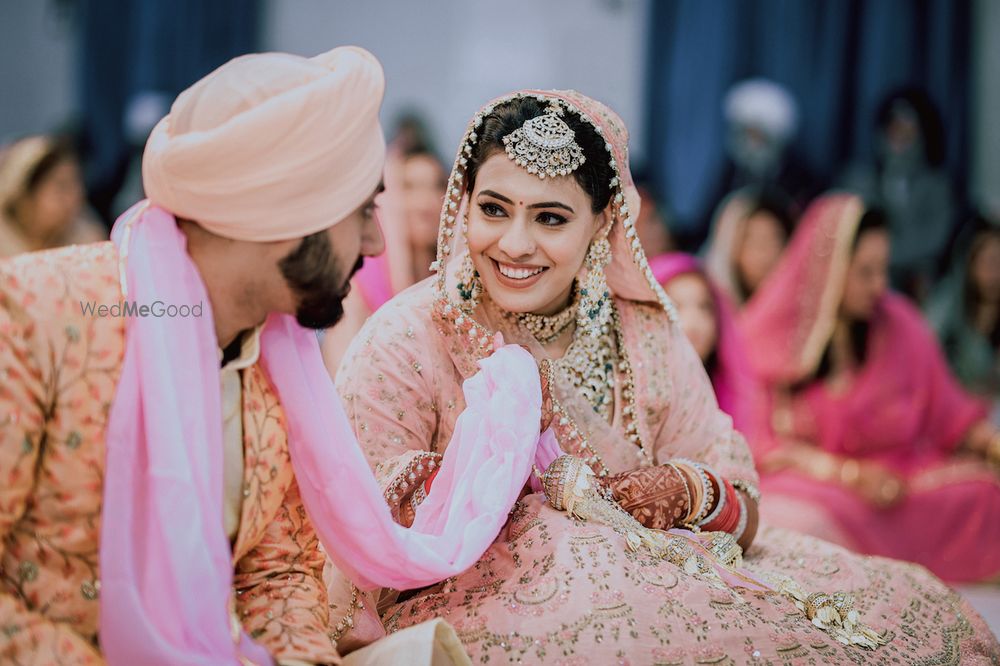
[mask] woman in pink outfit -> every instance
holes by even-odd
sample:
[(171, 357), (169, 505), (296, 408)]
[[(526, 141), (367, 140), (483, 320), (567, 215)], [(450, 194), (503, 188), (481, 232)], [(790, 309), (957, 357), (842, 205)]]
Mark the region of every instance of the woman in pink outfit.
[(708, 240), (703, 250), (705, 271), (717, 287), (727, 295), (737, 310), (742, 310), (779, 261), (793, 231), (798, 211), (796, 206), (779, 190), (772, 188), (745, 187), (731, 193), (717, 206)]
[[(756, 526), (757, 479), (749, 449), (718, 406), (702, 363), (685, 337), (674, 309), (653, 275), (634, 231), (639, 200), (628, 167), (626, 130), (614, 111), (574, 91), (529, 91), (501, 97), (480, 110), (469, 124), (449, 181), (438, 244), (437, 279), (420, 283), (396, 297), (370, 318), (348, 350), (336, 379), (348, 416), (399, 523), (422, 522), (440, 484), (455, 479), (435, 472), (456, 431), (465, 436), (459, 414), (480, 408), (477, 392), (462, 388), (501, 338), (526, 347), (539, 365), (543, 402), (541, 429), (554, 437), (546, 445), (588, 465), (573, 477), (555, 462), (544, 466), (545, 495), (535, 482), (526, 486), (496, 540), (469, 570), (428, 587), (399, 594), (385, 589), (377, 606), (390, 633), (434, 616), (448, 619), (475, 663), (620, 664), (916, 662), (987, 663), (1000, 647), (975, 612), (924, 568), (855, 554), (808, 536)], [(361, 615), (358, 594), (334, 600), (345, 626)], [(478, 484), (483, 502), (498, 491), (484, 480)], [(565, 514), (566, 496), (578, 499)], [(667, 539), (666, 553), (654, 545)]]
[(683, 253), (669, 253), (652, 258), (649, 262), (654, 275), (678, 309), (684, 331), (705, 367), (711, 381), (720, 409), (732, 417), (735, 429), (745, 435), (752, 422), (753, 408), (752, 402), (760, 394), (750, 366), (748, 350), (737, 322), (737, 314), (728, 296), (711, 281), (698, 259)]
[(987, 420), (987, 405), (965, 394), (951, 375), (932, 333), (909, 301), (886, 290), (890, 250), (888, 230), (879, 211), (866, 209), (858, 198), (839, 194), (823, 197), (810, 207), (785, 257), (744, 312), (742, 321), (756, 372), (768, 388), (767, 406), (749, 437), (763, 477), (763, 514), (767, 523), (797, 529), (862, 552), (918, 562), (950, 582), (988, 580), (1000, 576), (1000, 481), (984, 460), (1000, 458), (1000, 434)]

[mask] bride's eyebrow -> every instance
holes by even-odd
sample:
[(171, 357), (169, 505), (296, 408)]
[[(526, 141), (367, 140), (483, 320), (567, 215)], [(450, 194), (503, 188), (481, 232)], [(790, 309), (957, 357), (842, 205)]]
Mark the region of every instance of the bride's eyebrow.
[(508, 204), (513, 205), (513, 201), (510, 199), (492, 190), (484, 190), (479, 193), (480, 196), (486, 196), (500, 200)]
[[(551, 208), (558, 208), (566, 210), (572, 214), (576, 212), (569, 206), (557, 201), (550, 201), (548, 202), (544, 202), (532, 204), (527, 207), (528, 209)], [(502, 201), (511, 205), (513, 205), (513, 201), (506, 197), (492, 190), (484, 190), (480, 192), (480, 196), (488, 196)]]
[(549, 202), (543, 202), (529, 205), (527, 209), (550, 208), (558, 208), (566, 210), (572, 214), (576, 212), (569, 206), (557, 201), (551, 201)]

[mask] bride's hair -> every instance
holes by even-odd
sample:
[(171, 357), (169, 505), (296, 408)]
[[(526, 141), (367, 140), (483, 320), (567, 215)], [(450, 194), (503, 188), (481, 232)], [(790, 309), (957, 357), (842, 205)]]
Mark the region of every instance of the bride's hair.
[[(467, 167), (467, 191), (472, 192), (479, 168), (492, 154), (505, 152), (503, 137), (518, 129), (528, 120), (543, 115), (548, 105), (531, 96), (515, 99), (498, 105), (485, 117), (479, 133), (480, 137), (474, 148)], [(605, 139), (596, 132), (591, 124), (580, 119), (579, 115), (567, 110), (562, 118), (575, 133), (575, 141), (583, 150), (585, 161), (572, 175), (591, 200), (593, 213), (598, 213), (605, 209), (610, 201), (611, 193), (610, 181), (615, 176), (609, 164), (610, 156), (605, 147)]]

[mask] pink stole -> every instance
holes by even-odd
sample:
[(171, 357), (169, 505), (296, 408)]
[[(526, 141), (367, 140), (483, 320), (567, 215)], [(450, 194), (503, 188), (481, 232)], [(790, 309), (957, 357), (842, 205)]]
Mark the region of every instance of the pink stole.
[[(186, 239), (169, 213), (143, 202), (123, 214), (112, 235), (119, 247), (124, 298), (144, 304), (160, 301), (168, 305), (205, 304), (203, 317), (136, 317), (129, 321), (121, 380), (109, 416), (100, 559), (102, 576), (101, 646), (110, 664), (235, 664), (242, 658), (269, 664), (270, 656), (243, 633), (231, 613), (232, 557), (222, 520), (222, 425), (218, 355), (210, 304), (199, 273), (186, 252)], [(467, 403), (432, 489), (409, 529), (396, 524), (358, 444), (321, 357), (315, 334), (300, 327), (291, 316), (271, 314), (261, 335), (262, 364), (279, 394), (288, 422), (290, 455), (305, 506), (330, 557), (360, 587), (418, 588), (467, 570), (495, 540), (530, 473), (539, 437), (541, 390), (536, 364), (528, 351), (513, 345), (499, 348), (464, 385)]]

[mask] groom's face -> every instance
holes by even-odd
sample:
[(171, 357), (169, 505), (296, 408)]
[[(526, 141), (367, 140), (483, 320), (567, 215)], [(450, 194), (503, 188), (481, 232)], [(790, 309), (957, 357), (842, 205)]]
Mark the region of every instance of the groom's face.
[(343, 315), (343, 302), (350, 290), (350, 278), (361, 268), (364, 256), (376, 256), (384, 250), (384, 241), (377, 221), (374, 198), (382, 188), (381, 184), (365, 202), (343, 220), (327, 229), (303, 238), (299, 246), (280, 261), (279, 268), (296, 300), (296, 317), (299, 324), (308, 328), (323, 329), (333, 326)]

